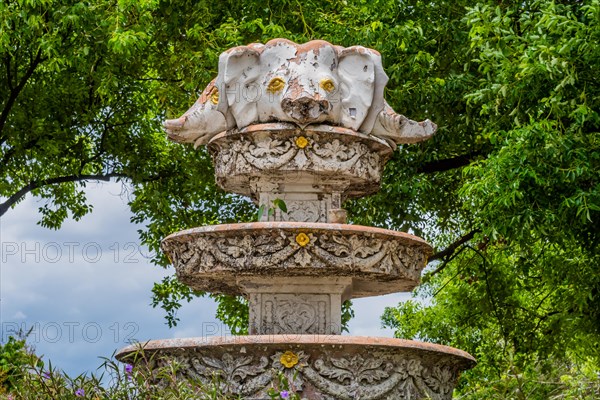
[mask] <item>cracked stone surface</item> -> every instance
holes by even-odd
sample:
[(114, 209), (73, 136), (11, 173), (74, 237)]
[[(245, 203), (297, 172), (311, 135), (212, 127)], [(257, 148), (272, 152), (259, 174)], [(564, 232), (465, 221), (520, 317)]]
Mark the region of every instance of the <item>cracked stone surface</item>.
[[(341, 201), (348, 198), (362, 197), (378, 191), (385, 164), (392, 154), (392, 149), (383, 140), (347, 129), (325, 125), (312, 125), (302, 128), (290, 123), (272, 123), (250, 126), (241, 130), (234, 130), (215, 136), (208, 145), (215, 167), (216, 182), (225, 190), (249, 196), (261, 204), (267, 204), (275, 197), (281, 198), (291, 205), (302, 202), (296, 209), (312, 212), (311, 204), (315, 205), (317, 215), (304, 217), (309, 222), (326, 222), (327, 210), (331, 208), (337, 194)], [(297, 220), (301, 217), (289, 212), (279, 218), (283, 220)], [(317, 201), (322, 201), (326, 206), (320, 205)]]

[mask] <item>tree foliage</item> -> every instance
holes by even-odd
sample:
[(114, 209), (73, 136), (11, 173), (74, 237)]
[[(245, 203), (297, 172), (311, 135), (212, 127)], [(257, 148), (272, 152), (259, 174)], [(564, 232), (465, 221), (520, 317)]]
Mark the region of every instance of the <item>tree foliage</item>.
[[(495, 382), (488, 391), (465, 388), (472, 398), (561, 398), (555, 378), (542, 379), (550, 371), (570, 371), (598, 363), (600, 328), (599, 230), (600, 210), (600, 151), (598, 82), (600, 49), (598, 45), (600, 4), (592, 1), (573, 4), (544, 1), (508, 4), (478, 4), (469, 8), (461, 20), (468, 34), (467, 61), (464, 65), (470, 84), (462, 90), (467, 112), (463, 115), (472, 143), (484, 143), (481, 154), (464, 166), (451, 191), (445, 193), (456, 208), (435, 223), (431, 238), (434, 243), (456, 243), (433, 257), (437, 259), (419, 292), (431, 302), (427, 307), (412, 301), (386, 311), (383, 324), (396, 328), (398, 337), (419, 338), (458, 346), (469, 351), (479, 359), (480, 365), (471, 372), (472, 380)], [(576, 398), (594, 398), (597, 394), (597, 387), (589, 391)], [(435, 206), (424, 213), (440, 218)], [(450, 171), (440, 175), (447, 179)]]
[[(346, 203), (353, 222), (413, 232), (428, 239), (436, 249), (419, 291), (425, 302), (412, 301), (387, 310), (383, 323), (397, 329), (398, 336), (455, 345), (471, 352), (481, 361), (460, 390), (490, 399), (493, 392), (479, 393), (475, 382), (499, 382), (498, 398), (545, 398), (556, 395), (543, 384), (527, 388), (518, 380), (546, 376), (555, 383), (599, 360), (600, 312), (599, 242), (600, 238), (600, 83), (600, 4), (598, 0), (565, 1), (533, 0), (516, 2), (496, 1), (303, 1), (115, 1), (14, 0), (0, 3), (0, 197), (0, 216), (29, 192), (46, 199), (41, 224), (57, 229), (66, 217), (79, 218), (92, 209), (81, 188), (87, 180), (115, 178), (129, 183), (133, 221), (143, 224), (140, 240), (158, 253), (159, 239), (177, 230), (201, 225), (252, 220), (257, 210), (248, 200), (222, 192), (214, 183), (212, 167), (205, 151), (167, 143), (159, 122), (183, 113), (216, 73), (218, 55), (228, 47), (283, 37), (299, 42), (320, 38), (344, 46), (359, 44), (381, 51), (389, 81), (385, 95), (392, 107), (415, 120), (429, 118), (439, 125), (438, 135), (426, 143), (400, 147), (386, 168), (381, 191), (378, 195)], [(164, 306), (173, 324), (179, 304), (197, 294), (169, 278), (154, 287), (154, 304)], [(222, 299), (220, 315), (238, 328), (244, 325), (245, 312), (237, 299)], [(157, 254), (156, 263), (166, 265), (168, 261)]]

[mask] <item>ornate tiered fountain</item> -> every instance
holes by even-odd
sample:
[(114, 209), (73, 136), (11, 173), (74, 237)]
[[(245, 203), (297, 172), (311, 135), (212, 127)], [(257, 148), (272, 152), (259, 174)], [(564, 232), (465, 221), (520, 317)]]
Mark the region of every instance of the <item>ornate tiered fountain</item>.
[[(459, 373), (473, 366), (475, 361), (468, 353), (448, 347), (400, 339), (341, 336), (341, 305), (345, 300), (413, 290), (432, 250), (424, 240), (406, 233), (347, 224), (343, 200), (370, 195), (378, 190), (383, 170), (396, 145), (424, 141), (433, 135), (437, 127), (428, 120), (418, 123), (394, 112), (382, 98), (387, 79), (378, 52), (359, 46), (344, 48), (319, 40), (300, 45), (278, 38), (267, 43), (232, 48), (220, 56), (218, 77), (210, 83), (193, 107), (180, 118), (164, 122), (170, 140), (207, 146), (213, 158), (217, 183), (226, 191), (248, 196), (264, 210), (259, 222), (198, 227), (172, 234), (163, 240), (162, 247), (174, 264), (179, 280), (196, 290), (246, 296), (250, 310), (249, 336), (181, 339), (150, 341), (144, 345), (145, 353), (156, 353), (163, 359), (176, 359), (184, 365), (182, 374), (210, 383), (218, 375), (224, 392), (247, 399), (267, 398), (266, 390), (277, 384), (277, 371), (287, 376), (293, 389), (305, 399), (450, 399)], [(138, 350), (132, 345), (117, 354), (121, 360)]]

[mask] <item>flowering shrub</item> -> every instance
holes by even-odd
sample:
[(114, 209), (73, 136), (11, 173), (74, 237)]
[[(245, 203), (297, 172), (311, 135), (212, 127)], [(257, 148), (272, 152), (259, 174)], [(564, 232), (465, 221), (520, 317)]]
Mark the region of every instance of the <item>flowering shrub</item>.
[(153, 363), (140, 351), (135, 357), (143, 361), (136, 364), (123, 364), (111, 359), (106, 358), (98, 370), (102, 372), (98, 375), (80, 375), (74, 378), (56, 369), (49, 362), (47, 367), (34, 353), (25, 351), (20, 353), (19, 365), (10, 364), (11, 378), (10, 382), (5, 377), (0, 395), (0, 400), (28, 400), (32, 399), (47, 400), (74, 400), (87, 399), (91, 400), (110, 399), (128, 400), (141, 399), (153, 400), (166, 399), (235, 400), (231, 396), (227, 397), (220, 392), (218, 383), (208, 386), (192, 379), (181, 379), (177, 373), (180, 366), (173, 361), (160, 368), (152, 368)]

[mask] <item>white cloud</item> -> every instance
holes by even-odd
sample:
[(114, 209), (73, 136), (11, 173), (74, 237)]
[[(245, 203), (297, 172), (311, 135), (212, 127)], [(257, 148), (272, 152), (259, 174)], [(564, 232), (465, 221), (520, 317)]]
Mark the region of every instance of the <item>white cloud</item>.
[(12, 318), (16, 320), (26, 319), (27, 317), (23, 312), (19, 311), (17, 311), (13, 316)]

